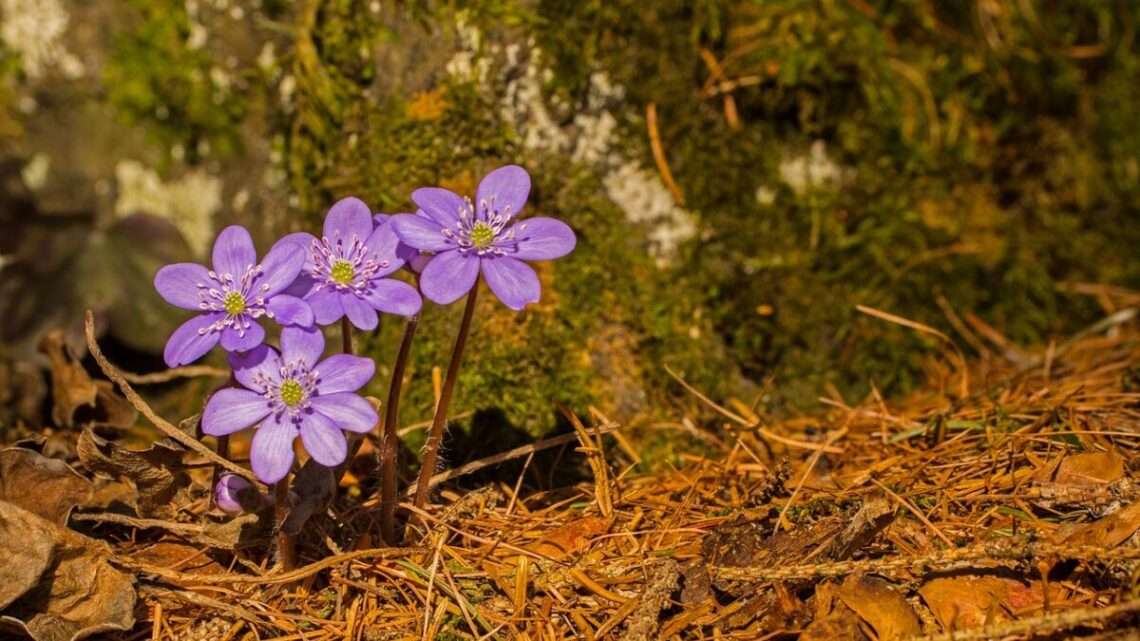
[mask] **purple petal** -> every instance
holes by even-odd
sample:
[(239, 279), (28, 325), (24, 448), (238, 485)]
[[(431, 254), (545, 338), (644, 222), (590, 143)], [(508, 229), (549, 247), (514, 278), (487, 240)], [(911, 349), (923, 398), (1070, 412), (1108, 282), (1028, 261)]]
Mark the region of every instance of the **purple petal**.
[(347, 452), (347, 443), (344, 434), (334, 423), (331, 419), (318, 412), (312, 412), (303, 422), (300, 429), (301, 438), (305, 448), (313, 460), (327, 467), (334, 467), (344, 462)]
[(265, 336), (265, 330), (258, 322), (253, 321), (242, 333), (232, 327), (225, 328), (221, 333), (221, 342), (223, 349), (229, 352), (240, 352), (250, 350), (263, 343)]
[(257, 423), (270, 414), (270, 407), (266, 398), (260, 394), (249, 390), (237, 388), (224, 388), (213, 394), (208, 401), (201, 418), (201, 425), (203, 433), (213, 436), (223, 436), (235, 433)]
[(313, 409), (329, 418), (341, 429), (361, 433), (365, 433), (371, 430), (379, 421), (379, 417), (372, 404), (362, 397), (353, 393), (337, 393), (326, 395), (322, 394), (311, 399)]
[(340, 295), (334, 288), (326, 287), (309, 294), (305, 299), (312, 309), (316, 323), (320, 325), (327, 325), (338, 321), (344, 314), (344, 309), (340, 301)]
[(540, 284), (536, 274), (529, 265), (510, 257), (498, 257), (483, 260), (481, 266), (483, 275), (489, 287), (502, 302), (511, 309), (520, 310), (528, 304), (538, 302), (540, 294)]
[(388, 265), (381, 268), (375, 273), (375, 277), (382, 277), (396, 271), (404, 264), (404, 260), (398, 255), (397, 249), (401, 244), (399, 239), (389, 223), (375, 228), (365, 242), (366, 247), (374, 254), (373, 258), (379, 262), (387, 261)]
[(273, 314), (274, 321), (281, 325), (297, 325), (306, 327), (312, 325), (314, 321), (314, 314), (309, 304), (300, 298), (285, 294), (278, 294), (267, 302), (267, 310)]
[(475, 205), (478, 212), (482, 214), (485, 203), (507, 220), (519, 214), (525, 206), (531, 186), (531, 181), (529, 175), (523, 168), (516, 165), (508, 165), (495, 170), (484, 177), (477, 188)]
[(450, 227), (455, 225), (458, 221), (458, 214), (461, 209), (467, 207), (464, 199), (457, 194), (445, 189), (432, 187), (417, 189), (410, 195), (413, 202), (430, 218), (441, 226)]
[(388, 222), (391, 217), (391, 214), (381, 213), (375, 213), (373, 216), (373, 222), (374, 226), (379, 226), (384, 224)]
[(364, 299), (369, 305), (382, 312), (409, 317), (416, 315), (422, 307), (422, 300), (417, 289), (404, 282), (393, 279), (377, 279), (370, 282), (369, 289), (365, 292)]
[(430, 262), (431, 262), (432, 256), (427, 254), (422, 254), (417, 251), (416, 257), (406, 259), (408, 265), (414, 273), (421, 274)]
[[(217, 344), (220, 338), (220, 332), (207, 330), (212, 324), (224, 318), (225, 313), (210, 313), (198, 315), (187, 321), (174, 331), (168, 340), (164, 350), (164, 359), (168, 367), (172, 368), (192, 363), (204, 355)], [(206, 330), (202, 334), (199, 330)]]
[(247, 270), (256, 263), (256, 254), (251, 236), (245, 228), (237, 225), (224, 228), (215, 241), (213, 248), (213, 264), (215, 272), (222, 274), (228, 274), (239, 280)]
[(480, 259), (473, 254), (462, 254), (458, 251), (450, 251), (435, 255), (421, 274), (421, 290), (427, 298), (438, 304), (450, 304), (464, 295), (474, 286), (479, 273)]
[(320, 394), (331, 394), (339, 392), (353, 392), (361, 388), (371, 380), (375, 372), (375, 363), (372, 359), (346, 354), (336, 354), (319, 363), (316, 368), (320, 375), (316, 388)]
[(248, 351), (229, 354), (229, 360), (235, 379), (244, 386), (259, 393), (263, 393), (265, 389), (261, 382), (264, 378), (275, 383), (281, 380), (280, 367), (281, 363), (280, 354), (271, 347), (263, 344)]
[(156, 274), (154, 280), (154, 285), (159, 294), (166, 302), (184, 309), (198, 311), (200, 299), (198, 295), (199, 289), (198, 285), (211, 282), (206, 268), (200, 265), (192, 263), (177, 263), (162, 267)]
[(288, 288), (279, 293), (306, 299), (313, 290), (316, 284), (315, 280), (309, 276), (308, 272), (303, 270)]
[(304, 270), (311, 270), (314, 265), (312, 261), (312, 248), (317, 239), (311, 234), (307, 232), (294, 232), (283, 237), (274, 244), (269, 253), (271, 253), (280, 246), (284, 244), (295, 244), (301, 247), (305, 253), (305, 259)]
[(301, 272), (304, 265), (307, 252), (299, 241), (279, 241), (270, 250), (261, 262), (262, 274), (255, 282), (258, 295), (270, 297), (284, 290), (292, 284)]
[(368, 303), (363, 300), (353, 293), (346, 292), (340, 294), (340, 303), (346, 315), (354, 326), (362, 330), (372, 330), (377, 326), (378, 320), (376, 310)]
[(559, 258), (570, 253), (576, 247), (576, 236), (569, 226), (557, 219), (546, 217), (535, 217), (518, 222), (512, 228), (515, 233), (517, 251), (510, 255), (515, 258), (525, 260), (546, 260)]
[(332, 206), (326, 216), (323, 229), (324, 236), (334, 242), (338, 237), (348, 240), (354, 236), (360, 240), (364, 240), (371, 234), (373, 227), (371, 211), (363, 201), (354, 197), (348, 197), (340, 200)]
[[(456, 248), (455, 243), (443, 235), (441, 224), (426, 218), (405, 214), (392, 216), (390, 224), (395, 233), (403, 243), (413, 248), (423, 251), (439, 252)], [(456, 223), (452, 223), (453, 228)]]
[(291, 362), (300, 359), (310, 368), (314, 366), (324, 352), (325, 342), (322, 332), (317, 328), (303, 328), (295, 326), (289, 326), (282, 329), (280, 339), (282, 361)]
[(288, 421), (269, 420), (264, 422), (255, 432), (251, 445), (251, 466), (257, 478), (267, 484), (273, 484), (284, 478), (292, 466), (294, 455), (292, 444), (298, 433), (296, 426)]

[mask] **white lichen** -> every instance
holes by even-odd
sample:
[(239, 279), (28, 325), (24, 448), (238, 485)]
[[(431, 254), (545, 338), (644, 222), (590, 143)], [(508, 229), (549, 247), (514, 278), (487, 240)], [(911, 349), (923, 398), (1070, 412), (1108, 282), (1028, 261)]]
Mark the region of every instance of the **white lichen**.
[(50, 169), (50, 159), (46, 154), (40, 153), (36, 153), (31, 159), (21, 170), (21, 176), (25, 185), (32, 191), (39, 191), (46, 183)]
[(607, 173), (603, 179), (609, 199), (622, 208), (630, 222), (646, 224), (649, 229), (648, 236), (650, 253), (661, 267), (667, 266), (676, 255), (679, 246), (696, 235), (697, 227), (691, 214), (675, 204), (672, 195), (662, 183), (658, 174), (641, 168), (636, 162), (628, 162)]
[(60, 0), (0, 0), (0, 41), (19, 55), (23, 70), (29, 79), (37, 80), (53, 69), (69, 79), (81, 77), (85, 71), (82, 62), (65, 47), (64, 42), (70, 19)]
[(211, 246), (214, 227), (212, 217), (222, 204), (222, 184), (220, 179), (199, 170), (190, 171), (176, 180), (163, 181), (155, 171), (136, 161), (126, 160), (118, 163), (115, 169), (118, 191), (114, 208), (115, 216), (123, 217), (139, 213), (144, 213), (167, 219), (178, 229), (194, 253), (199, 256), (205, 256)]
[(486, 81), (490, 68), (491, 60), (482, 55), (482, 33), (478, 28), (468, 22), (464, 13), (460, 12), (457, 18), (456, 27), (456, 32), (459, 39), (459, 47), (445, 66), (446, 72), (453, 77), (474, 81), (481, 84)]
[(781, 179), (798, 195), (802, 195), (811, 190), (839, 188), (851, 175), (853, 170), (839, 165), (828, 157), (824, 140), (816, 140), (807, 153), (790, 153), (785, 155), (778, 168)]
[(542, 63), (542, 52), (532, 40), (523, 45), (513, 44), (501, 49), (493, 44), (481, 51), (482, 39), (479, 31), (462, 23), (459, 28), (462, 48), (453, 58), (447, 70), (460, 79), (482, 78), (486, 75), (485, 66), (493, 57), (503, 61), (493, 77), (501, 118), (515, 127), (523, 147), (527, 150), (565, 154), (574, 162), (593, 166), (602, 173), (607, 196), (625, 212), (627, 219), (647, 228), (647, 249), (660, 265), (665, 266), (675, 257), (679, 247), (698, 233), (693, 215), (678, 206), (656, 172), (644, 169), (638, 162), (627, 157), (618, 147), (618, 118), (613, 111), (622, 107), (624, 88), (611, 82), (605, 72), (591, 74), (588, 94), (582, 107), (571, 112), (558, 98), (547, 97), (545, 90), (552, 78), (552, 71)]

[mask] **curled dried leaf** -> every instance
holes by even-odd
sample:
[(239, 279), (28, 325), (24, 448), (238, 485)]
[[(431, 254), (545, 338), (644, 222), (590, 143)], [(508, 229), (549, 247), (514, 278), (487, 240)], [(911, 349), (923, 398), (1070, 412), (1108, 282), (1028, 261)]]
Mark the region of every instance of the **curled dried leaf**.
[(851, 576), (838, 588), (837, 597), (874, 630), (876, 637), (879, 641), (888, 641), (905, 638), (921, 634), (921, 625), (911, 605), (902, 594), (880, 578), (863, 576)]
[(43, 519), (4, 501), (0, 501), (0, 611), (36, 585), (51, 563), (53, 549), (51, 524)]
[(127, 450), (94, 434), (90, 429), (85, 429), (79, 437), (77, 451), (80, 460), (87, 469), (130, 481), (136, 487), (135, 508), (141, 516), (161, 516), (171, 514), (175, 508), (175, 499), (190, 484), (182, 463), (183, 450), (162, 442), (142, 451)]
[(1060, 530), (1058, 538), (1060, 543), (1075, 545), (1088, 545), (1108, 547), (1116, 547), (1131, 538), (1140, 528), (1140, 500), (1122, 509), (1096, 521)]
[(93, 380), (68, 346), (61, 331), (56, 330), (48, 333), (40, 340), (39, 349), (49, 358), (52, 386), (52, 418), (56, 425), (67, 427), (90, 425), (99, 425), (117, 428), (127, 428), (134, 424), (138, 414), (126, 400), (116, 392), (111, 382)]
[(0, 568), (22, 566), (24, 578), (35, 572), (43, 559), (42, 546), (29, 556), (27, 543), (31, 541), (49, 542), (51, 548), (49, 562), (37, 575), (39, 580), (3, 609), (0, 621), (6, 627), (20, 631), (37, 641), (75, 641), (100, 632), (129, 629), (133, 626), (136, 595), (131, 578), (108, 564), (109, 550), (106, 546), (6, 502), (0, 501), (0, 529), (4, 534), (4, 540), (18, 543), (7, 547), (0, 542)]
[(33, 451), (19, 448), (0, 449), (0, 500), (6, 501), (59, 525), (64, 525), (73, 507), (90, 505), (94, 492), (92, 483), (62, 461), (46, 457)]

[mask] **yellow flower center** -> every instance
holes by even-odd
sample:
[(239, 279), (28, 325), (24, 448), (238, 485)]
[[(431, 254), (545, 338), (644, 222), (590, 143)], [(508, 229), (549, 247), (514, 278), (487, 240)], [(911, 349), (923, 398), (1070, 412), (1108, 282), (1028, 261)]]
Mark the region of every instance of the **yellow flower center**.
[(302, 401), (304, 395), (304, 391), (301, 385), (295, 379), (287, 379), (282, 382), (280, 389), (280, 394), (282, 402), (289, 407), (294, 407)]
[(333, 281), (341, 285), (347, 285), (351, 284), (355, 276), (355, 272), (352, 262), (342, 259), (335, 262), (332, 266), (330, 271), (330, 275)]
[(223, 307), (228, 314), (236, 316), (242, 313), (246, 307), (246, 303), (243, 295), (237, 291), (229, 291), (226, 295), (223, 301)]
[(483, 249), (491, 245), (494, 239), (494, 231), (491, 226), (484, 222), (480, 221), (475, 223), (472, 228), (470, 234), (470, 238), (473, 245), (479, 249)]

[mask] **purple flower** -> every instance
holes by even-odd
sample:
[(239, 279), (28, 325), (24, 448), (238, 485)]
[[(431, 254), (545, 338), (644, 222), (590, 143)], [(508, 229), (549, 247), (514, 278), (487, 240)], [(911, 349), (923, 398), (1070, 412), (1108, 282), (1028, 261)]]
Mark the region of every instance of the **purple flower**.
[(540, 299), (540, 284), (534, 270), (523, 261), (555, 259), (565, 255), (574, 249), (576, 241), (573, 231), (565, 224), (553, 218), (536, 217), (515, 223), (514, 219), (524, 207), (530, 188), (530, 177), (522, 167), (510, 165), (495, 170), (483, 178), (477, 189), (476, 204), (446, 189), (425, 188), (414, 191), (411, 197), (424, 215), (399, 214), (392, 217), (391, 225), (402, 242), (418, 250), (435, 254), (421, 274), (420, 287), (426, 297), (439, 304), (448, 304), (460, 298), (474, 287), (480, 272), (495, 296), (515, 311)]
[(377, 311), (412, 317), (419, 312), (422, 302), (418, 291), (407, 283), (385, 277), (399, 269), (406, 262), (397, 253), (399, 240), (388, 224), (374, 227), (370, 210), (360, 199), (349, 197), (336, 202), (327, 214), (321, 239), (304, 232), (289, 235), (282, 241), (299, 242), (308, 250), (302, 276), (290, 291), (302, 295), (312, 308), (317, 324), (328, 325), (345, 316), (359, 329), (368, 330), (375, 328), (378, 322)]
[(235, 474), (226, 474), (221, 476), (216, 484), (214, 492), (215, 505), (224, 511), (230, 513), (239, 513), (245, 510), (256, 511), (267, 499), (247, 480)]
[(213, 248), (213, 271), (194, 263), (181, 263), (164, 266), (156, 274), (153, 285), (167, 302), (184, 309), (200, 311), (200, 315), (184, 323), (170, 336), (164, 351), (165, 362), (170, 367), (189, 364), (204, 355), (220, 341), (224, 349), (231, 352), (251, 350), (263, 342), (266, 333), (256, 319), (265, 316), (283, 324), (312, 325), (313, 314), (309, 306), (298, 297), (282, 293), (296, 279), (304, 263), (304, 249), (289, 243), (277, 243), (259, 264), (249, 231), (240, 226), (229, 226), (218, 235)]
[(294, 461), (293, 443), (298, 435), (310, 456), (320, 464), (331, 467), (343, 462), (348, 451), (343, 430), (363, 433), (372, 429), (379, 419), (370, 402), (355, 393), (373, 377), (375, 366), (370, 359), (344, 354), (334, 355), (317, 363), (324, 350), (324, 337), (317, 328), (285, 327), (281, 334), (281, 352), (264, 345), (252, 351), (230, 355), (235, 377), (242, 386), (219, 390), (211, 397), (204, 410), (201, 421), (203, 433), (214, 436), (225, 436), (259, 423), (251, 445), (251, 464), (256, 477), (269, 485), (286, 477)]

